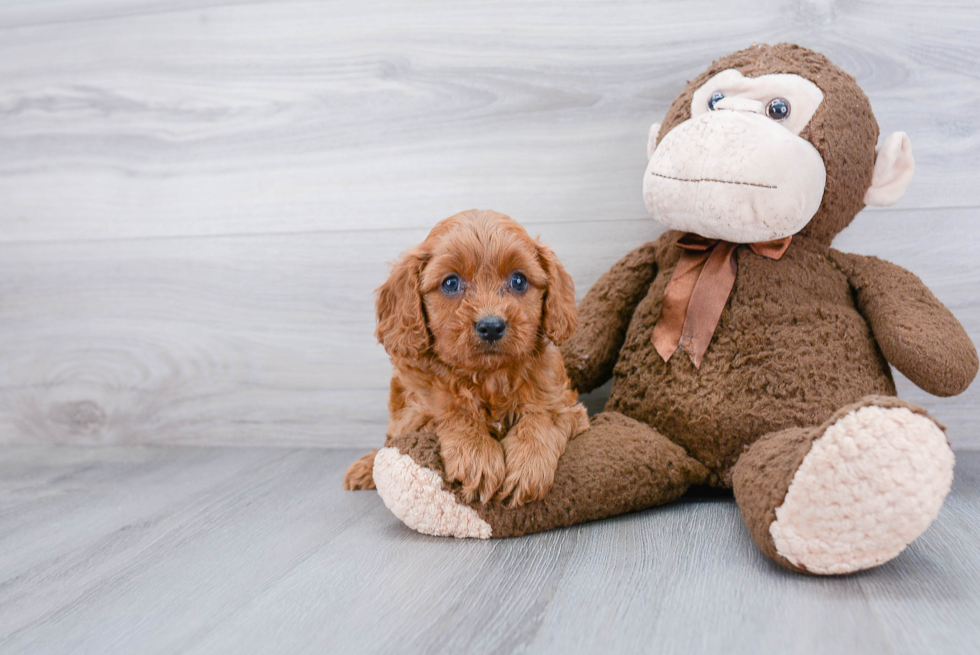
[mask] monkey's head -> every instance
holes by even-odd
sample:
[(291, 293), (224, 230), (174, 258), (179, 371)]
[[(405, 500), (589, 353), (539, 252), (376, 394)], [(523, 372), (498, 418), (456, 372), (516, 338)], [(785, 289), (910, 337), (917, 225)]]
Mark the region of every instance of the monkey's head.
[(889, 205), (901, 198), (915, 170), (909, 140), (903, 132), (891, 134), (876, 151), (879, 130), (868, 99), (852, 77), (819, 54), (796, 45), (754, 46), (720, 59), (690, 83), (673, 102), (663, 123), (651, 127), (648, 148), (649, 161), (644, 180), (644, 199), (650, 214), (669, 228), (738, 243), (766, 241), (799, 234), (828, 245), (865, 205)]

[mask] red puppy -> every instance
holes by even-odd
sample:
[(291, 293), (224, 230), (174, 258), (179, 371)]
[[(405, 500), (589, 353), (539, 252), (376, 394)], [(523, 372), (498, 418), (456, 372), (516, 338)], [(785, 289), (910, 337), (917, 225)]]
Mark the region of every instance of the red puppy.
[[(437, 435), (448, 479), (461, 481), (465, 495), (485, 503), (496, 495), (517, 506), (543, 497), (552, 486), (556, 465), (569, 440), (588, 428), (587, 413), (571, 389), (559, 350), (555, 347), (572, 334), (577, 323), (573, 281), (550, 250), (531, 238), (520, 224), (497, 212), (471, 210), (438, 222), (423, 243), (403, 254), (377, 295), (377, 337), (390, 356), (395, 370), (391, 381), (389, 438), (413, 431), (431, 431)], [(373, 488), (374, 451), (355, 462), (344, 475), (346, 489)]]

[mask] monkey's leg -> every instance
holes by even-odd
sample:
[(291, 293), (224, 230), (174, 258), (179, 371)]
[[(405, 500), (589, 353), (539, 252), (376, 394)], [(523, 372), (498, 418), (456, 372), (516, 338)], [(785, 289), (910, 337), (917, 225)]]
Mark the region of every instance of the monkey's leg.
[(701, 464), (688, 456), (683, 449), (648, 426), (617, 413), (598, 414), (592, 421), (591, 428), (570, 441), (558, 463), (552, 488), (544, 498), (517, 508), (507, 508), (499, 501), (466, 505), (457, 485), (447, 485), (435, 435), (417, 432), (389, 441), (375, 459), (374, 477), (379, 494), (392, 512), (408, 526), (420, 532), (440, 536), (489, 538), (518, 536), (617, 515), (669, 502), (681, 496), (691, 485), (705, 482), (710, 474)]
[(820, 427), (793, 428), (769, 434), (754, 443), (740, 458), (731, 472), (735, 497), (752, 536), (765, 554), (791, 569), (818, 574), (844, 574), (877, 566), (894, 558), (929, 526), (937, 515), (951, 486), (954, 459), (941, 426), (922, 409), (894, 397), (870, 397), (841, 409)]

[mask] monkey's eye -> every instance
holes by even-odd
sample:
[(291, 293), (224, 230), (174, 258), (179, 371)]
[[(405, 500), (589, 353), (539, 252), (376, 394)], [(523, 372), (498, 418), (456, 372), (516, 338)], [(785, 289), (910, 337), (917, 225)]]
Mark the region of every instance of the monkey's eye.
[(766, 115), (773, 120), (779, 122), (784, 120), (790, 115), (790, 105), (785, 99), (779, 98), (775, 98), (769, 102), (766, 108)]
[(462, 286), (461, 281), (458, 275), (453, 274), (444, 279), (441, 284), (441, 288), (443, 292), (449, 295), (455, 294), (460, 291)]
[(709, 98), (708, 105), (709, 110), (715, 110), (715, 104), (725, 97), (723, 93), (719, 92), (716, 92)]
[(521, 272), (514, 272), (511, 276), (509, 285), (512, 290), (519, 293), (526, 291), (528, 284), (526, 277)]

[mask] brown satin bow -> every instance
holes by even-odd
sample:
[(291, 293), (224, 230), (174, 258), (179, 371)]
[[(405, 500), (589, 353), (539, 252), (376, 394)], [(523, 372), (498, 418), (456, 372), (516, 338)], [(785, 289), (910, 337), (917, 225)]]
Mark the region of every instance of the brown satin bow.
[(699, 368), (736, 279), (737, 268), (736, 249), (741, 245), (746, 245), (756, 254), (778, 261), (789, 246), (792, 236), (771, 241), (743, 244), (705, 238), (689, 232), (675, 242), (683, 251), (664, 293), (660, 317), (653, 331), (653, 342), (657, 351), (666, 362), (679, 346), (688, 353), (695, 367)]

